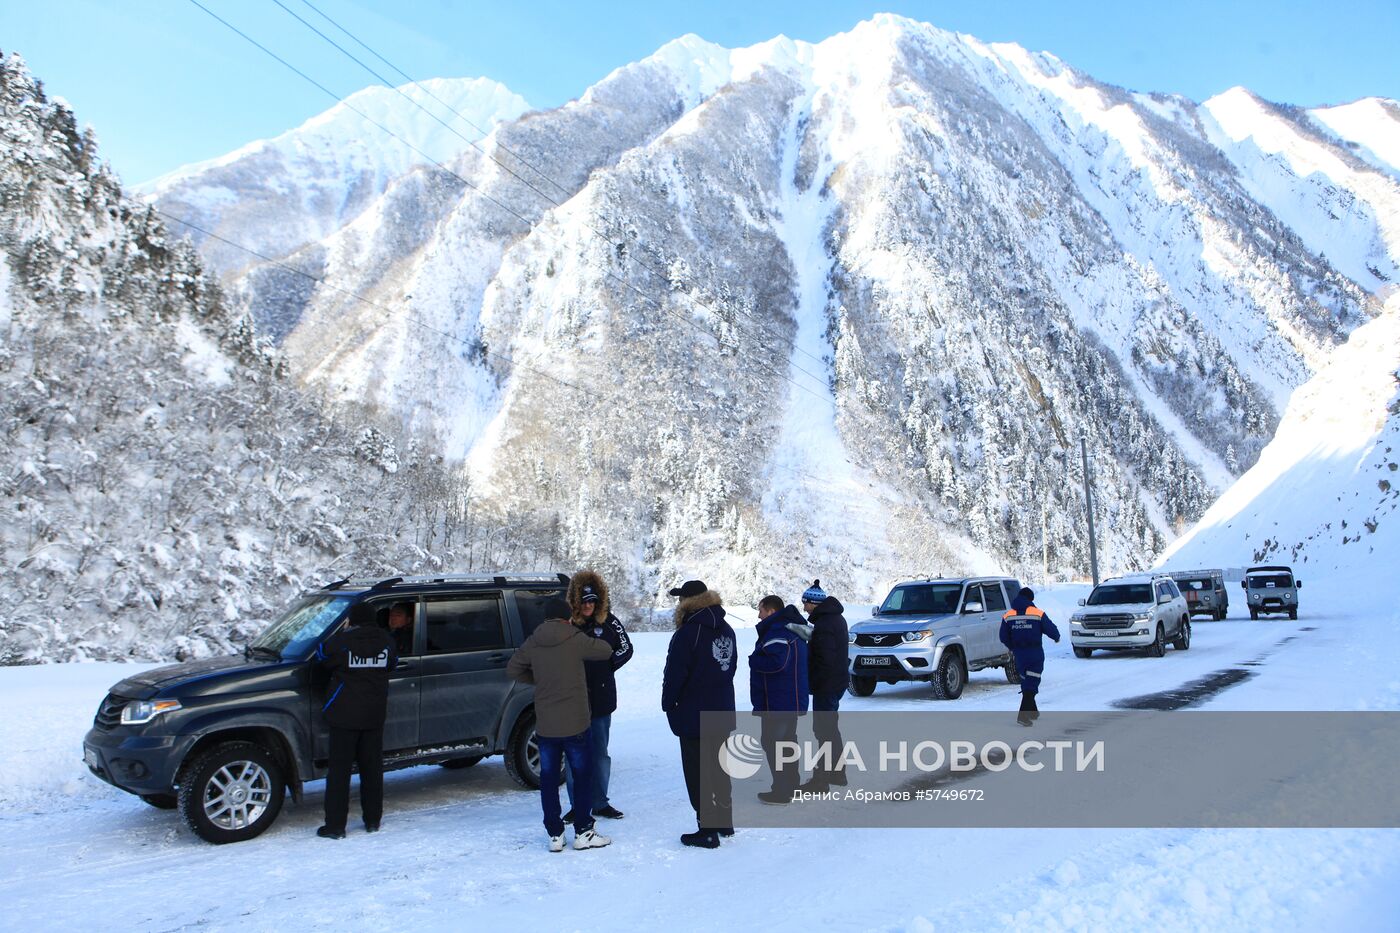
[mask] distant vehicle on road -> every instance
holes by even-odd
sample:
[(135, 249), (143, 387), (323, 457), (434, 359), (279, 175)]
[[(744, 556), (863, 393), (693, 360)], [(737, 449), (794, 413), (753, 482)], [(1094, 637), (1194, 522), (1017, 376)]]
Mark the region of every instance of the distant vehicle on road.
[(370, 603), (380, 625), (387, 627), (390, 607), (408, 604), (413, 622), (394, 632), (401, 661), (391, 675), (383, 746), (385, 769), (432, 763), (465, 768), (490, 755), (504, 754), (507, 773), (523, 787), (539, 787), (539, 761), (532, 688), (513, 683), (504, 671), (511, 654), (542, 621), (547, 601), (562, 597), (569, 578), (563, 575), (517, 574), (343, 580), (303, 594), (240, 655), (179, 664), (133, 675), (110, 688), (83, 743), (84, 758), (93, 775), (162, 809), (179, 809), (187, 825), (200, 837), (214, 843), (241, 842), (263, 833), (277, 817), (288, 789), (299, 800), (304, 782), (326, 777), (329, 731), (323, 715), (325, 675), (313, 659), (318, 645), (345, 624), (352, 605)]
[(1078, 601), (1083, 609), (1072, 614), (1070, 627), (1071, 643), (1076, 657), (1089, 658), (1095, 650), (1124, 650), (1145, 649), (1149, 656), (1164, 657), (1168, 639), (1176, 650), (1189, 650), (1191, 637), (1191, 625), (1186, 601), (1173, 579), (1165, 574), (1138, 574), (1105, 580), (1095, 587), (1088, 598)]
[(1261, 615), (1286, 613), (1290, 619), (1298, 619), (1299, 591), (1303, 582), (1295, 578), (1290, 567), (1278, 565), (1262, 565), (1248, 568), (1241, 584), (1246, 591), (1251, 619), (1257, 620)]
[(1003, 576), (913, 581), (896, 584), (872, 618), (850, 626), (850, 693), (862, 697), (872, 695), (878, 682), (892, 683), (911, 680), (930, 682), (936, 699), (957, 700), (966, 684), (968, 671), (1001, 667), (1012, 684), (1020, 681), (1014, 661), (999, 637), (1001, 619), (1022, 585), (1017, 580)]
[(1223, 571), (1218, 569), (1210, 570), (1199, 570), (1171, 572), (1170, 576), (1176, 582), (1186, 601), (1190, 616), (1207, 615), (1216, 620), (1223, 620), (1227, 617), (1229, 604), (1228, 593), (1223, 580)]

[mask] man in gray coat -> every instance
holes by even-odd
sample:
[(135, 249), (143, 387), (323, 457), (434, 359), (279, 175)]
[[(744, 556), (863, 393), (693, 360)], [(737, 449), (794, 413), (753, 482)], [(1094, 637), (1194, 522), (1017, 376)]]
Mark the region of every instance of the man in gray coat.
[(591, 803), (590, 711), (584, 661), (609, 659), (614, 651), (607, 641), (592, 637), (568, 621), (571, 615), (568, 605), (560, 598), (545, 604), (545, 620), (513, 655), (506, 670), (511, 679), (535, 686), (536, 733), (540, 756), (541, 779), (540, 788), (545, 827), (550, 836), (549, 851), (558, 853), (564, 849), (565, 824), (562, 819), (559, 790), (562, 759), (566, 756), (575, 778), (575, 834), (573, 848), (581, 850), (606, 846), (611, 840), (594, 832)]

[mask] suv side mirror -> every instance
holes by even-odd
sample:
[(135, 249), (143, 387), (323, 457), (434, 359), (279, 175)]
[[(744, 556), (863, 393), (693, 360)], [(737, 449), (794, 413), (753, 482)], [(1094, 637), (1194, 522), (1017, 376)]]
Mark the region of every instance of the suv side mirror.
[(880, 613), (880, 607), (876, 606), (872, 608), (871, 613), (872, 616), (878, 616)]
[(982, 602), (974, 601), (964, 604), (963, 613), (966, 614), (980, 613), (984, 611), (984, 606)]
[(1086, 606), (1086, 598), (1079, 598), (1076, 603), (1080, 606)]
[(1295, 588), (1301, 588), (1303, 584), (1301, 580), (1295, 580)]
[(1246, 580), (1241, 580), (1240, 585), (1242, 589), (1247, 589), (1248, 585)]

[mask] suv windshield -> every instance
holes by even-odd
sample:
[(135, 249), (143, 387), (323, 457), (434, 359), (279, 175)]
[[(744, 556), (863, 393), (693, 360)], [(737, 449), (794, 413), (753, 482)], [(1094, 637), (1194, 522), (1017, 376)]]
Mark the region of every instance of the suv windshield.
[(303, 597), (289, 608), (284, 615), (263, 632), (251, 645), (252, 649), (264, 648), (280, 654), (284, 659), (303, 659), (311, 646), (344, 611), (351, 601), (349, 596), (318, 596)]
[(1259, 589), (1271, 587), (1283, 588), (1292, 587), (1294, 583), (1290, 574), (1268, 574), (1266, 575), (1251, 575), (1248, 579), (1248, 586), (1252, 589)]
[(952, 614), (957, 612), (959, 599), (962, 589), (962, 583), (941, 583), (939, 584), (916, 584), (899, 586), (893, 589), (880, 608), (880, 614)]
[(1095, 588), (1086, 602), (1087, 605), (1145, 604), (1154, 602), (1151, 584), (1136, 584), (1103, 585)]

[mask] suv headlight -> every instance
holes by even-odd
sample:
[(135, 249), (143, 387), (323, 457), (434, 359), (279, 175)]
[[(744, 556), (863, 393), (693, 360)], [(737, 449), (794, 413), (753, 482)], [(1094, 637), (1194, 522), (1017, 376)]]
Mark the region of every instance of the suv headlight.
[(930, 630), (917, 630), (903, 633), (902, 639), (906, 643), (912, 643), (921, 641), (926, 639), (932, 634)]
[(1254, 601), (1261, 601), (1261, 595), (1256, 593), (1251, 595), (1250, 599)]
[(178, 700), (170, 699), (160, 700), (139, 700), (128, 703), (122, 710), (120, 722), (125, 725), (135, 725), (147, 723), (163, 713), (180, 709), (181, 705)]
[(1293, 597), (1291, 593), (1284, 593), (1282, 598), (1286, 601), (1290, 601)]
[(1085, 618), (1085, 614), (1081, 612), (1074, 612), (1071, 617), (1071, 623), (1075, 624), (1082, 623)]
[(857, 638), (857, 633), (853, 631), (848, 632), (848, 641), (850, 645), (855, 645)]
[(1140, 612), (1134, 613), (1132, 618), (1136, 621), (1149, 621), (1152, 617), (1151, 611)]

